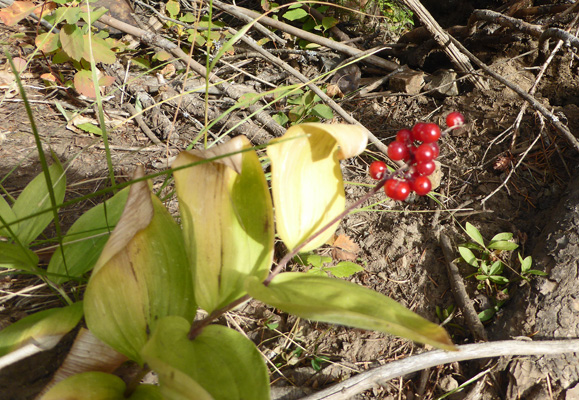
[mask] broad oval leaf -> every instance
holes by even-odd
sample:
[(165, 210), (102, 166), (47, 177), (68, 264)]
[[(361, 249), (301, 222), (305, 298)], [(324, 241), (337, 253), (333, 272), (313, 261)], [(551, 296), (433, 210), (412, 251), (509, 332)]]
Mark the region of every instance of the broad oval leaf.
[(487, 247), (490, 249), (507, 251), (511, 251), (516, 249), (519, 247), (516, 243), (508, 241), (494, 241), (496, 242), (491, 242)]
[[(272, 163), (272, 192), (275, 209), (277, 233), (288, 248), (293, 249), (327, 224), (345, 209), (345, 192), (339, 160), (358, 155), (365, 149), (367, 142), (367, 133), (363, 128), (353, 125), (308, 123), (292, 126), (282, 138), (275, 140), (268, 146), (267, 151)], [(337, 227), (336, 223), (301, 249), (301, 253), (310, 251), (327, 242)]]
[[(190, 327), (189, 322), (179, 317), (166, 317), (159, 322), (153, 335), (143, 350), (143, 359), (159, 374), (162, 391), (164, 386), (176, 390), (177, 381), (172, 379), (175, 371), (180, 371), (197, 383), (216, 400), (269, 399), (269, 381), (267, 368), (259, 351), (251, 341), (236, 331), (221, 325), (209, 325), (192, 341), (187, 338)], [(203, 397), (192, 392), (189, 397), (179, 397), (185, 399), (196, 400)]]
[(491, 242), (502, 241), (508, 241), (512, 239), (513, 235), (512, 233), (508, 232), (503, 232), (494, 236), (491, 240)]
[(375, 330), (400, 336), (447, 350), (456, 350), (450, 338), (443, 328), (421, 317), (384, 295), (348, 281), (315, 275), (293, 272), (278, 274), (267, 287), (254, 278), (247, 279), (248, 291), (251, 296), (267, 304), (302, 318), (324, 322), (345, 325), (370, 330)]
[[(53, 214), (47, 211), (52, 207), (45, 177), (42, 172), (30, 182), (19, 196), (12, 208), (17, 219), (23, 219), (34, 213), (45, 211), (47, 212), (20, 222), (16, 234), (18, 238), (23, 245), (27, 245), (37, 238), (53, 219)], [(53, 164), (49, 168), (49, 173), (51, 180), (56, 202), (60, 204), (64, 198), (66, 186), (66, 180), (62, 166), (55, 156)]]
[(55, 308), (39, 312), (28, 316), (8, 326), (0, 331), (0, 356), (3, 356), (30, 342), (40, 342), (43, 337), (54, 337), (57, 341), (76, 326), (82, 317), (83, 313), (82, 303), (79, 302), (63, 308)]
[(40, 400), (125, 400), (124, 393), (126, 386), (123, 380), (115, 375), (109, 374), (102, 372), (93, 371), (75, 375), (58, 383), (49, 390)]
[(51, 259), (47, 271), (54, 276), (49, 276), (54, 283), (61, 284), (69, 280), (68, 276), (79, 278), (92, 269), (101, 253), (112, 231), (117, 224), (125, 206), (130, 189), (126, 188), (111, 198), (87, 211), (72, 226), (63, 239), (63, 251), (57, 249)]
[(68, 56), (76, 61), (80, 61), (83, 56), (84, 50), (84, 40), (81, 28), (69, 22), (69, 24), (65, 24), (59, 33), (59, 37), (61, 44), (63, 50)]
[[(195, 163), (200, 164), (174, 172), (185, 241), (195, 284), (195, 293), (198, 304), (207, 311), (211, 312), (244, 295), (244, 279), (249, 276), (255, 276), (262, 281), (267, 276), (273, 257), (274, 234), (272, 205), (266, 180), (257, 155), (246, 137), (239, 136), (220, 146), (204, 151), (182, 152), (174, 162), (173, 169)], [(204, 161), (213, 157), (224, 157), (211, 162)]]
[[(191, 321), (196, 311), (191, 276), (189, 271), (183, 238), (179, 227), (157, 197), (151, 194), (146, 182), (142, 181), (131, 186), (125, 209), (116, 227), (104, 248), (94, 268), (85, 293), (85, 307), (86, 321), (89, 328), (98, 338), (129, 358), (141, 363), (140, 352), (152, 331), (157, 320), (167, 315), (179, 315)], [(137, 178), (143, 175), (142, 169), (138, 169)]]

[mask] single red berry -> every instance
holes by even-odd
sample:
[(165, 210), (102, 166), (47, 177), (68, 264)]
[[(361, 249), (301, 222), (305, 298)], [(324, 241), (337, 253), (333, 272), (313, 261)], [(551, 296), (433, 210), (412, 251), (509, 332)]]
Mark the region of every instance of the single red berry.
[(413, 140), (412, 132), (408, 129), (402, 129), (397, 132), (396, 137), (396, 141), (407, 144), (410, 144)]
[(385, 173), (387, 169), (387, 167), (385, 163), (381, 161), (375, 161), (370, 164), (369, 171), (369, 173), (372, 178), (376, 180), (379, 180), (383, 178)]
[(415, 165), (415, 169), (418, 174), (426, 176), (430, 175), (435, 171), (436, 167), (434, 161), (429, 161), (425, 162), (420, 162)]
[(394, 179), (389, 179), (386, 183), (384, 187), (386, 195), (394, 200), (398, 200), (402, 201), (406, 199), (409, 195), (411, 191), (410, 184), (405, 181), (401, 181)]
[(395, 161), (402, 160), (408, 158), (409, 154), (409, 150), (407, 144), (395, 141), (388, 146), (388, 152), (387, 150), (388, 157)]
[(434, 151), (430, 143), (424, 143), (419, 146), (418, 147), (414, 153), (414, 156), (417, 163), (424, 162), (432, 161), (434, 158)]
[(421, 134), (422, 141), (425, 143), (432, 143), (438, 141), (441, 135), (441, 131), (438, 125), (433, 123), (428, 123), (423, 126)]
[(423, 196), (427, 194), (431, 191), (432, 186), (429, 178), (425, 176), (417, 176), (412, 183), (412, 190), (418, 195)]
[(428, 143), (433, 150), (434, 154), (434, 159), (435, 159), (439, 156), (440, 152), (439, 149), (439, 145), (436, 143)]
[(411, 132), (414, 140), (418, 141), (422, 141), (422, 135), (424, 127), (427, 124), (423, 122), (419, 122), (413, 126)]
[(448, 127), (451, 127), (463, 125), (465, 120), (464, 116), (461, 113), (457, 112), (452, 112), (447, 115), (446, 119), (446, 123)]

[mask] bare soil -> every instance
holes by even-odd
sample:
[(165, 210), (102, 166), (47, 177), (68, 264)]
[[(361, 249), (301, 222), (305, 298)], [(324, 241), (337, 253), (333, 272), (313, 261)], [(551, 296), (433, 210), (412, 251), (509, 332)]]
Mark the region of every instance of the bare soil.
[[(484, 327), (491, 341), (523, 336), (539, 339), (579, 337), (579, 227), (578, 156), (563, 136), (530, 107), (525, 114), (515, 137), (511, 128), (524, 102), (513, 91), (486, 77), (489, 90), (475, 90), (462, 80), (458, 82), (459, 95), (441, 98), (422, 93), (414, 96), (387, 91), (373, 97), (345, 97), (340, 104), (385, 143), (391, 141), (398, 130), (422, 120), (443, 124), (449, 111), (459, 111), (466, 116), (466, 126), (447, 135), (441, 142), (441, 179), (434, 198), (412, 197), (405, 202), (391, 201), (381, 192), (366, 205), (375, 204), (370, 211), (356, 212), (345, 218), (337, 233), (353, 240), (360, 248), (357, 255), (364, 270), (350, 280), (389, 296), (429, 320), (439, 322), (435, 311), (455, 304), (439, 239), (441, 232), (451, 237), (455, 245), (467, 241), (461, 226), (470, 221), (488, 239), (500, 232), (513, 232), (523, 255), (533, 255), (535, 269), (546, 271), (550, 276), (510, 284), (508, 300)], [(279, 399), (298, 398), (367, 369), (429, 349), (408, 341), (378, 333), (300, 320), (252, 301), (242, 310), (227, 316), (222, 322), (240, 326), (272, 363), (272, 394)], [(393, 382), (360, 395), (360, 399), (434, 399), (493, 364), (496, 369), (482, 391), (483, 398), (524, 399), (571, 399), (578, 390), (579, 372), (577, 355), (557, 358), (532, 358), (453, 364), (432, 369)], [(38, 76), (46, 67), (41, 61), (30, 64), (30, 76), (24, 79), (37, 126), (46, 149), (51, 149), (61, 161), (67, 162), (68, 200), (108, 186), (106, 157), (101, 138), (76, 130), (66, 129), (67, 122), (54, 104), (57, 99), (71, 111), (85, 108), (72, 91), (42, 89)], [(0, 102), (0, 175), (3, 188), (14, 197), (41, 170), (30, 123), (20, 97), (2, 86), (5, 96)], [(113, 163), (118, 179), (125, 179), (137, 164), (143, 164), (149, 173), (157, 173), (167, 166), (167, 159), (188, 145), (200, 127), (180, 114), (173, 127), (179, 138), (155, 147), (133, 122), (109, 133)], [(575, 136), (579, 136), (579, 84), (577, 56), (565, 49), (554, 58), (534, 97), (563, 121)], [(532, 40), (488, 44), (480, 38), (466, 43), (489, 67), (525, 90), (531, 89), (537, 72), (534, 54), (518, 57), (537, 46)], [(0, 304), (0, 328), (30, 313), (58, 304), (57, 296), (46, 293), (46, 288), (26, 294), (40, 297), (8, 296), (37, 283), (32, 276), (2, 276)], [(25, 394), (14, 389), (41, 383), (33, 367), (42, 367), (44, 378), (57, 368), (59, 358), (31, 361), (18, 368), (32, 371), (16, 382), (6, 371), (0, 371), (0, 397), (4, 399), (32, 398), (34, 390)], [(385, 158), (370, 144), (367, 154), (343, 163), (349, 201), (354, 201), (369, 189), (353, 183), (373, 184), (366, 171), (373, 158)], [(496, 302), (497, 291), (478, 290), (470, 267), (460, 264), (471, 301), (479, 313)], [(22, 24), (10, 29), (2, 26), (1, 38), (13, 56), (30, 52), (22, 40), (12, 38), (19, 31), (33, 38), (30, 25)], [(447, 327), (456, 344), (472, 343), (473, 337), (459, 310)], [(64, 226), (69, 225), (98, 198), (61, 210)], [(104, 104), (109, 118), (126, 118), (118, 93)], [(272, 66), (258, 59), (243, 68), (256, 75)], [(301, 65), (302, 72), (315, 75), (323, 66), (313, 62)], [(448, 68), (448, 60), (443, 60), (434, 68), (427, 63), (425, 69)], [(374, 76), (375, 72), (362, 64), (362, 77)], [(331, 245), (319, 251), (339, 259)], [(165, 107), (162, 112), (172, 121), (175, 110)], [(516, 282), (516, 273), (506, 270), (505, 275)], [(266, 329), (265, 323), (278, 322), (276, 329)], [(464, 399), (469, 389), (450, 398)], [(0, 69), (6, 67), (5, 55), (0, 55)], [(84, 114), (95, 117), (90, 107)]]

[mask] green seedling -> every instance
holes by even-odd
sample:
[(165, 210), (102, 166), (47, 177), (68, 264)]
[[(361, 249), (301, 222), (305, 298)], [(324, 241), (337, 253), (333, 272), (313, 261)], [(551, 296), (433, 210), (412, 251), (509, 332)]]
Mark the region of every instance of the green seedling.
[(481, 322), (486, 322), (492, 319), (500, 309), (506, 302), (508, 297), (508, 289), (504, 288), (500, 293), (500, 297), (505, 299), (503, 300), (491, 300), (495, 303), (493, 306), (484, 310), (478, 314), (478, 316)]
[(309, 274), (324, 276), (334, 276), (338, 278), (348, 278), (359, 272), (364, 270), (364, 268), (357, 264), (349, 261), (341, 261), (334, 266), (330, 265), (334, 260), (328, 256), (323, 256), (311, 253), (304, 254), (300, 254), (293, 259), (301, 265), (312, 267), (306, 272)]
[[(290, 126), (301, 123), (312, 122), (319, 122), (323, 120), (331, 120), (334, 116), (333, 111), (330, 107), (323, 103), (320, 97), (310, 90), (298, 90), (292, 89), (292, 94), (287, 98), (287, 102), (291, 107), (287, 114), (280, 112), (273, 116), (274, 120), (283, 126)], [(285, 92), (279, 92), (279, 98), (285, 96)]]

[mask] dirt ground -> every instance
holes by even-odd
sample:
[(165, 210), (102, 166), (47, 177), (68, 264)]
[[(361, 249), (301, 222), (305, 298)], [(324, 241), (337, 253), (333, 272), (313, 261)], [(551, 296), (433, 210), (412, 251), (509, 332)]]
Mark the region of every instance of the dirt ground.
[[(486, 76), (487, 90), (474, 89), (466, 80), (458, 80), (458, 95), (446, 96), (398, 93), (384, 86), (377, 96), (348, 96), (340, 101), (341, 106), (386, 144), (392, 140), (397, 131), (422, 120), (442, 124), (449, 111), (459, 111), (466, 117), (467, 125), (441, 139), (441, 179), (434, 198), (413, 196), (405, 202), (391, 201), (381, 191), (367, 204), (372, 210), (354, 213), (344, 219), (337, 233), (353, 240), (359, 247), (357, 257), (364, 270), (350, 280), (383, 293), (430, 320), (440, 322), (435, 311), (456, 305), (448, 278), (445, 258), (440, 245), (440, 233), (450, 237), (455, 247), (468, 239), (460, 227), (469, 221), (488, 239), (500, 232), (512, 232), (523, 256), (533, 255), (534, 267), (550, 275), (510, 284), (507, 298), (496, 299), (497, 291), (478, 290), (473, 268), (459, 263), (470, 299), (479, 313), (500, 300), (507, 300), (484, 326), (491, 341), (524, 336), (540, 339), (579, 337), (579, 229), (578, 154), (556, 128), (529, 106), (515, 134), (512, 127), (525, 102), (514, 92)], [(426, 350), (423, 346), (384, 334), (303, 321), (252, 301), (242, 310), (227, 315), (221, 322), (241, 327), (272, 363), (272, 395), (278, 399), (300, 398), (330, 384), (369, 369)], [(360, 399), (436, 399), (491, 365), (495, 370), (487, 378), (480, 399), (578, 399), (579, 359), (571, 355), (557, 358), (525, 358), (456, 363), (423, 371), (359, 395)], [(61, 90), (44, 90), (38, 78), (43, 63), (34, 63), (24, 80), (38, 129), (46, 147), (67, 163), (68, 199), (99, 190), (108, 184), (106, 159), (101, 139), (75, 128), (67, 129), (67, 122), (55, 105), (56, 99), (70, 111), (83, 108), (83, 102)], [(19, 96), (2, 86), (4, 96), (0, 101), (0, 175), (4, 189), (14, 196), (40, 171), (31, 125)], [(199, 125), (180, 115), (174, 125), (175, 135), (168, 146), (154, 146), (134, 122), (110, 132), (111, 157), (119, 179), (126, 179), (137, 164), (143, 164), (149, 173), (159, 172), (166, 166), (168, 158), (187, 146), (199, 131)], [(525, 90), (531, 89), (540, 65), (536, 65), (536, 41), (516, 36), (511, 41), (489, 40), (486, 30), (463, 42), (493, 70)], [(579, 136), (579, 80), (577, 55), (565, 48), (555, 56), (533, 96)], [(28, 294), (39, 297), (10, 296), (36, 283), (31, 277), (9, 275), (0, 280), (0, 326), (4, 326), (32, 312), (58, 304), (58, 299), (42, 290)], [(366, 169), (373, 158), (385, 159), (371, 144), (366, 154), (343, 163), (348, 201), (354, 201), (369, 189), (356, 183), (372, 184)], [(22, 377), (21, 370), (33, 371), (29, 363), (18, 369), (19, 380), (0, 372), (0, 392), (12, 393), (9, 384), (30, 387), (29, 393), (0, 398), (32, 398), (35, 388), (42, 385), (63, 356), (57, 351), (49, 361), (42, 361), (42, 371)], [(435, 50), (419, 65), (413, 65), (402, 55), (393, 59), (429, 74), (453, 66)], [(459, 309), (446, 327), (456, 344), (472, 343), (474, 339)], [(28, 53), (21, 39), (10, 38), (16, 33), (29, 33), (30, 25), (22, 24), (11, 28), (3, 27), (2, 39), (13, 56)], [(100, 200), (95, 198), (60, 211), (64, 226), (68, 226), (86, 209)], [(112, 121), (128, 117), (118, 94), (105, 102), (106, 114)], [(258, 75), (271, 66), (261, 60), (243, 68)], [(375, 76), (375, 69), (362, 64), (362, 78)], [(301, 69), (314, 73), (323, 66), (313, 61)], [(330, 245), (319, 251), (339, 261)], [(468, 388), (450, 399), (472, 398)], [(162, 112), (172, 120), (174, 110), (167, 106)], [(516, 273), (507, 270), (504, 275), (516, 282)], [(0, 68), (6, 68), (5, 55), (0, 55)], [(264, 324), (277, 323), (276, 329), (266, 329)], [(94, 117), (94, 110), (89, 107), (84, 115)], [(516, 252), (510, 260), (516, 265)]]

